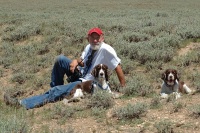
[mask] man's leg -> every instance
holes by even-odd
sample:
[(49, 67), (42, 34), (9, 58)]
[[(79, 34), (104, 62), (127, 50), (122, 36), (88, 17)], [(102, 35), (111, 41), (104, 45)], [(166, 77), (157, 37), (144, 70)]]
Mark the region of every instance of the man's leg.
[(69, 95), (70, 91), (74, 88), (76, 84), (80, 83), (82, 81), (75, 81), (77, 82), (72, 82), (66, 85), (55, 86), (45, 93), (41, 95), (34, 96), (27, 98), (25, 98), (19, 101), (21, 105), (25, 107), (26, 109), (30, 109), (41, 106), (45, 104), (50, 102), (54, 102), (62, 99), (66, 96)]
[(71, 60), (65, 56), (63, 55), (59, 55), (56, 60), (54, 65), (53, 68), (51, 75), (51, 81), (50, 86), (53, 87), (59, 85), (63, 85), (64, 83), (63, 77), (64, 79), (64, 74), (67, 74), (65, 75), (70, 76), (71, 74), (70, 70), (70, 66)]

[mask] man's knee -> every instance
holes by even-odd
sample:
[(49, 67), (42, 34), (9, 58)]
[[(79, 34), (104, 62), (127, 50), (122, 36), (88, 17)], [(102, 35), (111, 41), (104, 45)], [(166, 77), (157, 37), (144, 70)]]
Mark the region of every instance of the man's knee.
[(56, 58), (55, 62), (61, 62), (67, 59), (66, 58), (64, 55), (60, 55), (57, 57)]

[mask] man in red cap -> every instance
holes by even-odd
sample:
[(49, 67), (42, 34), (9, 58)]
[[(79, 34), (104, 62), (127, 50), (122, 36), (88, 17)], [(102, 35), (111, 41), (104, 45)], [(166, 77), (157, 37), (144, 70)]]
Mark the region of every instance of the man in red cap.
[[(36, 107), (41, 106), (49, 102), (54, 102), (61, 99), (67, 95), (69, 95), (70, 91), (75, 87), (76, 84), (86, 81), (95, 79), (94, 78), (91, 74), (91, 70), (97, 65), (99, 64), (103, 64), (107, 65), (110, 70), (115, 70), (117, 74), (119, 80), (122, 87), (125, 86), (125, 79), (124, 74), (121, 67), (121, 61), (118, 57), (114, 49), (109, 45), (104, 42), (104, 36), (102, 30), (99, 28), (93, 28), (88, 31), (87, 39), (89, 43), (85, 48), (81, 55), (80, 59), (76, 59), (72, 60), (63, 55), (58, 56), (55, 62), (52, 72), (51, 77), (50, 90), (43, 94), (22, 99), (21, 100), (15, 99), (10, 98), (9, 95), (4, 95), (4, 99), (7, 104), (19, 106), (23, 106), (27, 109), (31, 109)], [(62, 85), (64, 84), (64, 80), (63, 80), (65, 73), (68, 77), (67, 81), (70, 82), (66, 85)]]

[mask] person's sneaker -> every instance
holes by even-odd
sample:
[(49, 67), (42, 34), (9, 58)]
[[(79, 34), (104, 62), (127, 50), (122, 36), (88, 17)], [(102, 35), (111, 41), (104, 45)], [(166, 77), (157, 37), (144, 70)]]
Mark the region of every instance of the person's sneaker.
[(4, 101), (6, 104), (7, 105), (15, 106), (16, 107), (20, 107), (21, 106), (18, 99), (16, 98), (12, 98), (9, 94), (5, 93), (4, 94)]

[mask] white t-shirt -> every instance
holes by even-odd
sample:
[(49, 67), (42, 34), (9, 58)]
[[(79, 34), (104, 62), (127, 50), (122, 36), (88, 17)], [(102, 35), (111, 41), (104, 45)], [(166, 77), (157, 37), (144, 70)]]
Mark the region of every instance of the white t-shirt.
[[(92, 61), (92, 62), (91, 66), (86, 75), (82, 78), (81, 78), (83, 81), (88, 80), (93, 80), (93, 75), (92, 77), (91, 72), (96, 65), (100, 64), (104, 64), (108, 66), (108, 69), (113, 70), (114, 70), (121, 61), (120, 57), (119, 59), (114, 49), (109, 45), (103, 42), (101, 45), (101, 47), (95, 52), (94, 57)], [(87, 58), (90, 54), (92, 50), (91, 51), (90, 44), (88, 44), (84, 50), (81, 56), (81, 60), (82, 58), (84, 63), (85, 64), (87, 60)], [(83, 74), (83, 70), (82, 68), (82, 72)]]

